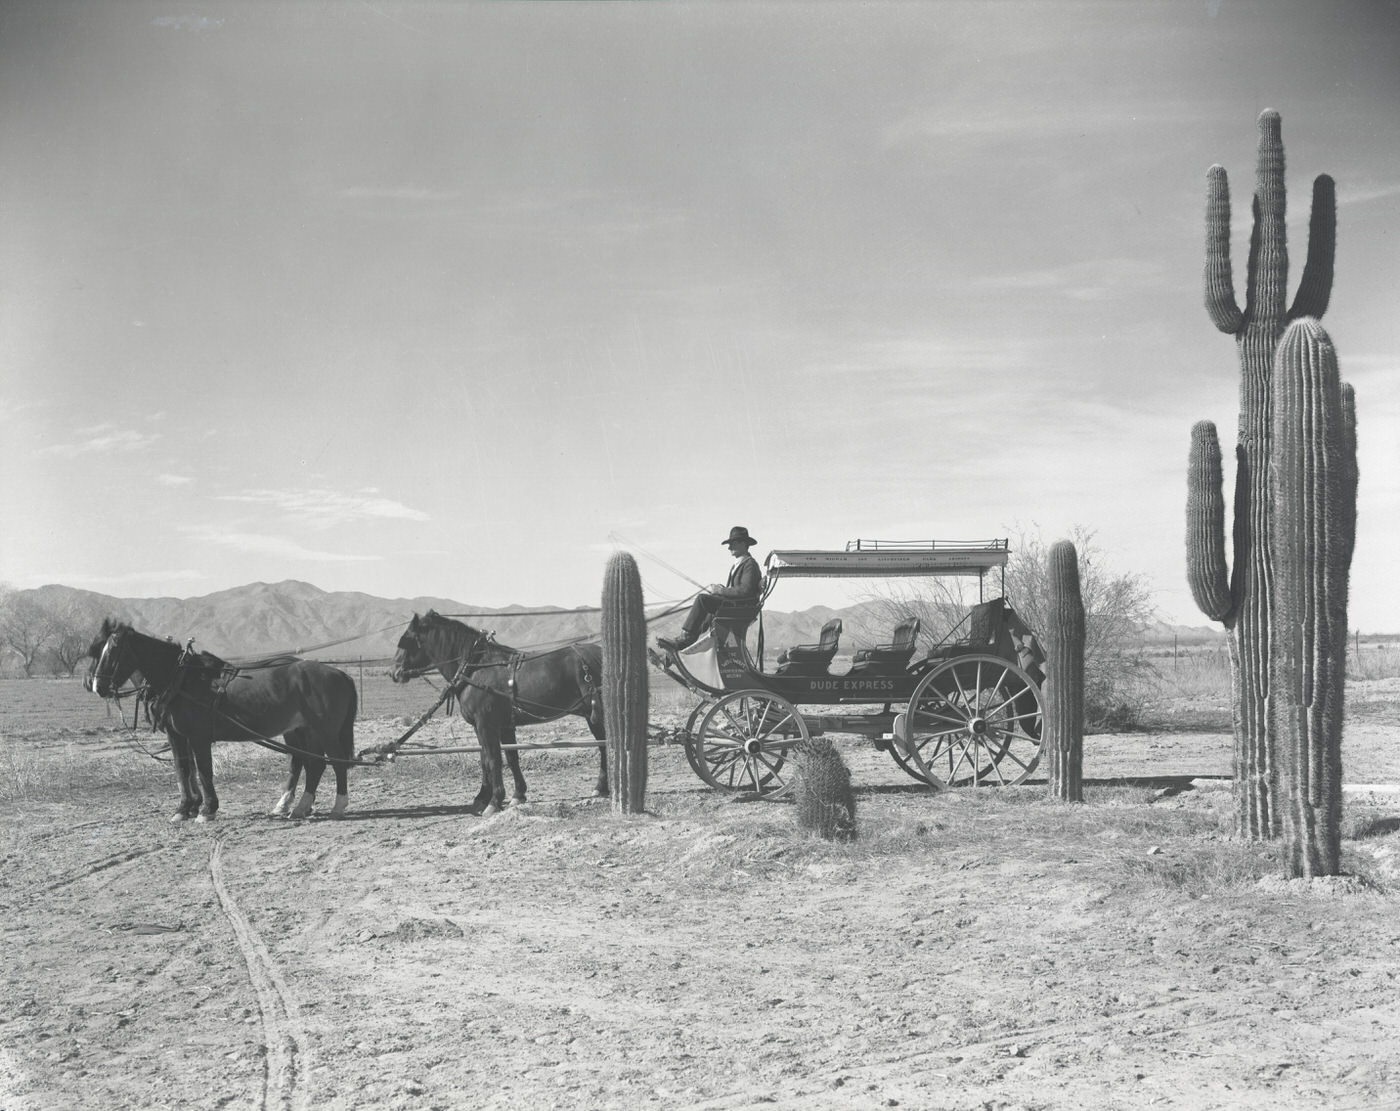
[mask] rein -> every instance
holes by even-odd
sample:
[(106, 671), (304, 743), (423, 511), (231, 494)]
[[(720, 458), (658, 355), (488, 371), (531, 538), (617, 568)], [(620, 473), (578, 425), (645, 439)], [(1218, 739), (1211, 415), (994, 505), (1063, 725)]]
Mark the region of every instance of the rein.
[[(522, 709), (547, 721), (574, 713), (592, 701), (597, 693), (587, 661), (578, 650), (578, 644), (588, 639), (582, 637), (555, 648), (533, 653), (526, 653), (509, 646), (496, 644), (494, 632), (484, 632), (466, 627), (477, 639), (459, 656), (442, 658), (414, 671), (412, 677), (422, 677), (460, 660), (454, 678), (449, 681), (438, 701), (400, 738), (384, 748), (391, 753), (421, 727), (448, 698), (468, 687), (502, 697), (509, 697), (513, 709)], [(578, 657), (589, 690), (569, 706), (557, 707), (520, 699), (516, 687), (516, 676), (521, 665), (565, 651), (572, 651)], [(471, 675), (482, 670), (507, 667), (511, 669), (505, 692), (472, 680)], [(505, 659), (474, 662), (472, 658), (478, 651), (494, 646), (509, 654)], [(426, 655), (420, 639), (418, 647)]]
[[(177, 659), (169, 681), (162, 690), (157, 691), (149, 680), (141, 687), (115, 693), (109, 697), (116, 701), (121, 715), (120, 698), (136, 693), (137, 701), (130, 731), (134, 733), (141, 705), (145, 705), (152, 730), (166, 728), (170, 706), (176, 698), (181, 698), (195, 707), (221, 719), (247, 734), (253, 743), (285, 755), (297, 755), (334, 764), (343, 762), (328, 759), (325, 754), (302, 749), (263, 735), (221, 709), (213, 702), (206, 703), (180, 688), (183, 677), (198, 668), (211, 669), (199, 652), (194, 651), (192, 638), (185, 646)], [(277, 666), (273, 660), (266, 660), (250, 668), (237, 666), (216, 657), (210, 657), (220, 665), (219, 674), (211, 683), (229, 672), (231, 677), (241, 671)], [(356, 758), (344, 762), (347, 766), (375, 766), (377, 762)]]

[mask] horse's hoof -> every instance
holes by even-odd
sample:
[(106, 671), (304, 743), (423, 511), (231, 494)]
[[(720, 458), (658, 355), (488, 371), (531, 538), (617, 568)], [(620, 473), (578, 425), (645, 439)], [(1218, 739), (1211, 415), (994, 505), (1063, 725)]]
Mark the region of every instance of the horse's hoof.
[(349, 799), (349, 795), (337, 795), (335, 802), (330, 813), (333, 818), (341, 815), (348, 809)]
[(177, 812), (168, 819), (171, 824), (183, 823), (182, 822), (188, 821), (190, 816), (182, 812)]
[(484, 809), (481, 813), (481, 817), (490, 817), (500, 813), (500, 808), (493, 804)]
[(198, 823), (205, 823), (214, 821), (217, 817), (216, 813), (205, 814), (201, 813), (194, 819)]

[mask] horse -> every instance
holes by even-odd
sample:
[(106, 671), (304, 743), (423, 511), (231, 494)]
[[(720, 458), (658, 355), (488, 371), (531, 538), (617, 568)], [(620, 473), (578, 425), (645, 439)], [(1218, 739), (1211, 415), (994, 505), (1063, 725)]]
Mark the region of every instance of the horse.
[[(322, 662), (281, 655), (236, 667), (207, 652), (195, 652), (107, 618), (88, 652), (93, 659), (85, 686), (104, 698), (113, 696), (138, 671), (147, 685), (147, 704), (154, 726), (163, 729), (169, 738), (180, 790), (180, 804), (170, 821), (212, 821), (220, 806), (213, 779), (211, 744), (216, 740), (254, 740), (272, 745), (271, 738), (281, 735), (291, 759), (286, 787), (270, 813), (302, 820), (310, 814), (328, 760), (335, 772), (337, 795), (330, 815), (339, 816), (348, 806), (347, 770), (354, 761), (354, 726), (359, 696), (349, 675)], [(306, 782), (301, 799), (291, 806), (303, 768)]]
[[(495, 813), (505, 806), (501, 746), (515, 744), (515, 727), (550, 722), (569, 715), (583, 716), (598, 743), (599, 770), (595, 793), (600, 797), (609, 797), (608, 764), (601, 693), (602, 651), (598, 643), (580, 643), (540, 652), (526, 652), (495, 641), (494, 636), (430, 610), (420, 617), (416, 612), (398, 643), (389, 677), (398, 684), (435, 670), (453, 686), (462, 718), (473, 726), (480, 746), (482, 786), (468, 810), (475, 815)], [(515, 802), (526, 801), (526, 784), (514, 747), (503, 749), (513, 777)]]

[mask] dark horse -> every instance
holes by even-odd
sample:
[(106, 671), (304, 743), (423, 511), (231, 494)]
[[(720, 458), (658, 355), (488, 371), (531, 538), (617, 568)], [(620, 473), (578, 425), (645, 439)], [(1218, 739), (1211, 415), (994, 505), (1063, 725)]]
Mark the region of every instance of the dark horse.
[[(469, 809), (474, 813), (493, 813), (505, 806), (501, 745), (515, 745), (515, 726), (541, 724), (572, 714), (585, 718), (594, 737), (603, 742), (605, 737), (601, 691), (601, 647), (595, 643), (583, 643), (541, 652), (527, 652), (494, 642), (492, 635), (431, 611), (419, 617), (416, 613), (398, 643), (390, 678), (401, 684), (434, 669), (453, 685), (462, 717), (473, 726), (479, 742), (483, 785)], [(514, 780), (514, 800), (525, 802), (526, 785), (514, 747), (503, 750)], [(597, 795), (609, 796), (607, 744), (600, 742)]]
[[(168, 734), (182, 799), (172, 821), (213, 819), (219, 806), (213, 780), (211, 745), (214, 740), (270, 740), (280, 735), (292, 758), (287, 785), (272, 813), (302, 819), (312, 812), (316, 791), (328, 760), (334, 769), (338, 791), (331, 815), (341, 814), (348, 804), (347, 770), (354, 759), (354, 727), (358, 697), (352, 678), (325, 663), (283, 656), (236, 667), (208, 653), (187, 651), (173, 642), (146, 635), (108, 619), (88, 651), (94, 660), (86, 685), (101, 697), (111, 697), (138, 671), (147, 685), (147, 703), (154, 723)], [(290, 807), (304, 767), (306, 788), (294, 808)]]

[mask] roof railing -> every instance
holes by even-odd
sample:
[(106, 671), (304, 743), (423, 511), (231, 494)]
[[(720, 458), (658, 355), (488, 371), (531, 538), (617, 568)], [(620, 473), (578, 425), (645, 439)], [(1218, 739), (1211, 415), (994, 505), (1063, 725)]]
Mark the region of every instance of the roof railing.
[(872, 539), (855, 539), (847, 541), (845, 549), (847, 552), (866, 551), (1009, 551), (1009, 542), (1007, 538), (977, 541), (917, 540), (900, 540), (896, 541)]

